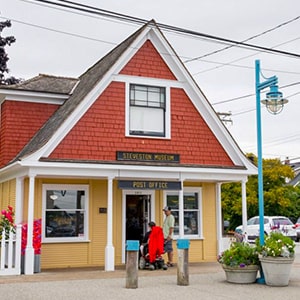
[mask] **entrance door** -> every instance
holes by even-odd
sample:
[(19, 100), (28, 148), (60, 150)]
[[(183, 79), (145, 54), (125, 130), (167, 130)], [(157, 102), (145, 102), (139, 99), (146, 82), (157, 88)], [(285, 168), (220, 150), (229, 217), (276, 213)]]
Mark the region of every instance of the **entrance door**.
[(126, 197), (126, 240), (137, 240), (141, 241), (147, 230), (147, 225), (151, 219), (151, 195), (137, 195), (127, 194)]
[(125, 249), (127, 240), (137, 240), (141, 242), (143, 237), (148, 229), (148, 223), (151, 221), (155, 221), (154, 210), (154, 202), (155, 204), (154, 196), (155, 194), (153, 190), (147, 191), (141, 191), (123, 190), (123, 225), (122, 242), (123, 240), (122, 262), (125, 263)]

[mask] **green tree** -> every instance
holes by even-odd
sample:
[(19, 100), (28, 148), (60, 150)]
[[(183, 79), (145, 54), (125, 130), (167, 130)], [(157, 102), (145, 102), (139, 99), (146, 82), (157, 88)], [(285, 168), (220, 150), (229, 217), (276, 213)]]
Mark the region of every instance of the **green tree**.
[[(286, 180), (291, 180), (294, 176), (294, 172), (290, 166), (282, 164), (279, 159), (263, 159), (263, 179), (264, 201), (264, 215), (281, 215), (289, 217), (293, 219), (298, 217), (300, 210), (300, 188), (293, 187), (286, 184)], [(224, 219), (230, 220), (230, 229), (233, 229), (242, 223), (242, 208), (241, 187), (241, 183), (230, 183), (222, 185), (222, 207)], [(258, 215), (258, 179), (257, 175), (249, 176), (246, 186), (247, 208), (247, 212), (248, 218)], [(257, 158), (253, 156), (252, 161), (257, 164)]]
[(5, 46), (9, 46), (16, 41), (14, 37), (13, 36), (3, 37), (1, 36), (3, 29), (7, 27), (11, 27), (11, 21), (7, 20), (8, 21), (0, 22), (0, 85), (6, 85), (15, 84), (21, 81), (18, 79), (12, 76), (7, 78), (5, 78), (5, 73), (9, 73), (9, 70), (7, 66), (7, 63), (9, 59), (7, 54), (5, 50)]

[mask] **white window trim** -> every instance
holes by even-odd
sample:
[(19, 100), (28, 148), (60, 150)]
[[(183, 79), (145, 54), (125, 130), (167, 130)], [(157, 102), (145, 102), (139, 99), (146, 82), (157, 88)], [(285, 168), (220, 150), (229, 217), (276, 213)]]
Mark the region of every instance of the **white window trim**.
[[(85, 242), (89, 242), (88, 235), (89, 237), (89, 230), (88, 226), (89, 222), (89, 186), (87, 185), (60, 184), (43, 184), (42, 189), (42, 243), (54, 243)], [(70, 237), (66, 238), (62, 237), (56, 238), (47, 238), (45, 235), (45, 223), (46, 219), (45, 215), (46, 207), (46, 190), (85, 190), (85, 203), (84, 226), (84, 236), (80, 237)]]
[(165, 110), (165, 135), (164, 137), (160, 136), (155, 136), (135, 135), (131, 135), (130, 132), (130, 127), (129, 123), (130, 117), (130, 84), (134, 84), (148, 86), (154, 86), (152, 81), (147, 82), (147, 80), (145, 80), (142, 84), (139, 82), (126, 82), (125, 85), (125, 136), (127, 137), (140, 138), (161, 139), (170, 139), (171, 135), (170, 129), (171, 127), (171, 117), (170, 115), (171, 111), (170, 107), (171, 103), (170, 98), (170, 86), (167, 86), (163, 84), (155, 84), (155, 86), (165, 88), (166, 105)]
[[(199, 225), (198, 223), (199, 230), (199, 234), (197, 235), (189, 235), (185, 234), (184, 237), (192, 240), (199, 239), (204, 239), (203, 234), (203, 217), (202, 198), (202, 190), (201, 188), (191, 187), (185, 187), (183, 190), (183, 194), (188, 193), (198, 193), (199, 209)], [(177, 191), (164, 191), (163, 196), (164, 207), (167, 206), (167, 195), (178, 195), (179, 197), (179, 192)], [(179, 237), (179, 235), (174, 235), (174, 240), (177, 240)], [(180, 227), (184, 226), (182, 225), (184, 224), (180, 224)]]

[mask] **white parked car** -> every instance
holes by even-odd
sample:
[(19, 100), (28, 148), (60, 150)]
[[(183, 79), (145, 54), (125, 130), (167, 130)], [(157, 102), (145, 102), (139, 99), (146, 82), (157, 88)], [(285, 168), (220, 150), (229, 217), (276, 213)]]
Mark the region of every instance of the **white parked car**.
[[(294, 225), (290, 219), (286, 217), (282, 216), (264, 216), (264, 229), (265, 235), (269, 235), (272, 231), (277, 231), (281, 232), (295, 241), (297, 240), (297, 233)], [(247, 222), (247, 233), (246, 231), (247, 237), (249, 242), (253, 241), (257, 238), (259, 237), (259, 216), (258, 216), (250, 218)], [(238, 233), (242, 234), (243, 232), (243, 226), (241, 225), (234, 230)]]

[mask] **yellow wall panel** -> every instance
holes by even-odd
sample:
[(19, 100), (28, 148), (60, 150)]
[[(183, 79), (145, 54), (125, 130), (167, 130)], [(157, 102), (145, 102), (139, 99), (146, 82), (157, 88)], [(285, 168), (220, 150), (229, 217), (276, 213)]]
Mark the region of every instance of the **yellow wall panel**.
[(107, 208), (107, 182), (103, 180), (91, 180), (90, 185), (90, 192), (89, 196), (90, 200), (89, 207), (89, 229), (91, 245), (90, 250), (90, 258), (89, 264), (94, 265), (104, 265), (105, 259), (105, 251), (107, 236), (107, 213), (100, 213), (100, 208)]
[[(108, 185), (107, 180), (74, 180), (66, 179), (62, 180), (48, 179), (36, 179), (35, 186), (35, 209), (34, 214), (36, 218), (42, 217), (42, 184), (89, 184), (89, 242), (79, 243), (44, 243), (42, 246), (41, 265), (42, 269), (54, 268), (100, 266), (103, 267), (105, 263), (105, 249), (107, 241), (107, 213), (104, 212), (100, 213), (100, 208), (107, 209), (107, 193)], [(190, 240), (189, 258), (189, 262), (215, 261), (217, 256), (216, 251), (217, 247), (216, 234), (216, 199), (215, 184), (211, 183), (189, 183), (184, 186), (202, 187), (203, 229), (203, 240)], [(118, 189), (117, 181), (113, 181), (113, 244), (115, 248), (115, 265), (121, 265), (122, 261), (122, 233), (123, 229), (122, 218), (122, 190)], [(162, 226), (164, 218), (164, 214), (162, 210), (163, 204), (163, 191), (155, 191), (155, 221), (157, 225)], [(27, 216), (28, 182), (27, 178), (24, 183), (24, 216)], [(177, 262), (177, 243), (173, 240), (174, 256), (174, 262)], [(13, 186), (13, 184), (1, 183), (1, 196), (3, 193), (3, 186)], [(166, 254), (164, 257), (167, 260)]]
[(15, 179), (0, 183), (0, 209), (7, 209), (8, 205), (11, 205), (15, 210), (16, 190), (16, 181)]
[(122, 224), (122, 190), (117, 189), (117, 182), (114, 182), (113, 195), (113, 244), (115, 248), (115, 261), (116, 265), (120, 265), (122, 261), (122, 229), (123, 231)]
[(86, 267), (89, 263), (90, 259), (88, 249), (90, 243), (52, 243), (54, 244), (48, 243), (50, 244), (43, 244), (42, 246), (41, 261), (41, 265), (42, 269), (53, 268), (59, 268), (80, 267)]
[(216, 221), (216, 189), (215, 184), (211, 183), (203, 183), (202, 194), (203, 216), (203, 235), (204, 239), (203, 246), (203, 258), (208, 261), (216, 260), (217, 255), (217, 245), (216, 236), (217, 232)]

